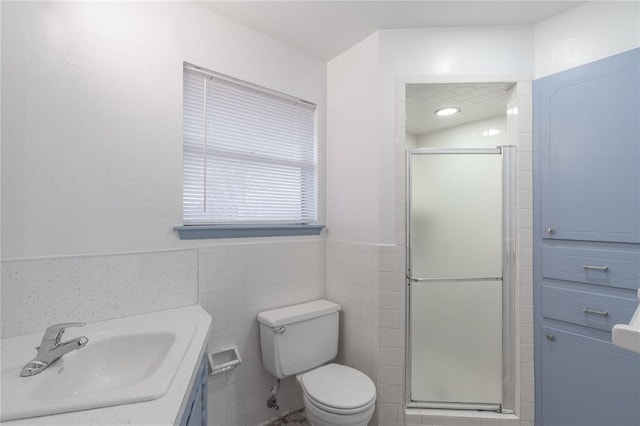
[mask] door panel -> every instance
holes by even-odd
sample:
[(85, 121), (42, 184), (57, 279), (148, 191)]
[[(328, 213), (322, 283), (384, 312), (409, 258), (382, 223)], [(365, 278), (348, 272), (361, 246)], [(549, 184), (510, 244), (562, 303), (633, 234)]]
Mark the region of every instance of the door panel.
[(544, 412), (543, 426), (636, 426), (640, 424), (640, 359), (638, 355), (616, 347), (611, 343), (549, 327), (543, 327), (542, 356), (542, 408)]
[(577, 68), (542, 79), (540, 85), (540, 128), (542, 144), (541, 178), (543, 198), (541, 232), (543, 238), (598, 241), (640, 242), (640, 93), (640, 54), (636, 50), (604, 61)]
[(502, 404), (502, 281), (457, 281), (435, 282), (412, 283), (411, 296), (411, 347), (412, 355), (411, 378), (412, 387), (411, 399), (417, 401), (463, 403)]
[(498, 154), (425, 154), (412, 156), (411, 173), (410, 241), (411, 275), (416, 278), (497, 278), (502, 276), (502, 156)]

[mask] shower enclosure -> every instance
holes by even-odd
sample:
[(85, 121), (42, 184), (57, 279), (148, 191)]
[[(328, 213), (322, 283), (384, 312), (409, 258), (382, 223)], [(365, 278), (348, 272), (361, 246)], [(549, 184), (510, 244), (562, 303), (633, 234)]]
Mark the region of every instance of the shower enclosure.
[(507, 146), (493, 149), (414, 149), (407, 152), (407, 225), (407, 290), (408, 314), (407, 405), (412, 407), (486, 410), (512, 412), (514, 388), (513, 347), (515, 328), (513, 317), (512, 289), (515, 268), (514, 243), (515, 229), (512, 215), (515, 148)]

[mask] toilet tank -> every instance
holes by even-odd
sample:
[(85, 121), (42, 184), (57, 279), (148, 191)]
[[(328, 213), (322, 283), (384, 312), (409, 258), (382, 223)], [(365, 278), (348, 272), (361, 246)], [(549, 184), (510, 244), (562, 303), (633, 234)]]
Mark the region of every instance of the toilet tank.
[(339, 318), (340, 305), (324, 300), (318, 300), (310, 302), (262, 312), (258, 314), (263, 366), (275, 377), (282, 378), (298, 374), (324, 364), (336, 357), (338, 348)]

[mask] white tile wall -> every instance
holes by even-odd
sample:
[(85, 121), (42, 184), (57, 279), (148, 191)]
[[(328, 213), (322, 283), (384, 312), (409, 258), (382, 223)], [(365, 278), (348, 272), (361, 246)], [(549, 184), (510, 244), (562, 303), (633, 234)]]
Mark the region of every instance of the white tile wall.
[(359, 369), (375, 380), (377, 376), (376, 367), (378, 337), (376, 333), (378, 320), (376, 311), (377, 301), (375, 290), (378, 285), (377, 265), (379, 261), (376, 245), (350, 243), (327, 241), (327, 298), (342, 306), (339, 360), (352, 367)]
[(1, 261), (1, 274), (2, 289), (1, 298), (2, 324), (2, 336), (7, 337), (41, 331), (50, 325), (56, 323), (78, 321), (95, 321), (195, 304), (197, 297), (197, 249), (180, 250), (149, 252), (19, 259)]
[[(294, 378), (283, 379), (278, 396), (279, 410), (266, 408), (266, 401), (276, 380), (263, 368), (260, 353), (259, 329), (256, 317), (258, 312), (326, 297), (326, 240), (311, 240), (270, 243), (223, 243), (199, 248), (199, 303), (212, 315), (213, 323), (208, 350), (215, 351), (234, 345), (238, 347), (243, 363), (232, 371), (209, 377), (208, 419), (210, 425), (249, 426), (263, 424), (286, 413), (303, 407), (302, 394)], [(357, 280), (362, 280), (366, 278), (358, 274)]]
[(520, 363), (518, 395), (520, 402), (520, 406), (517, 412), (521, 421), (521, 426), (532, 424), (534, 417), (534, 397), (533, 330), (533, 257), (532, 250), (533, 246), (532, 163), (532, 84), (531, 80), (523, 80), (518, 82), (517, 91), (518, 114), (519, 118), (517, 127), (518, 137), (518, 191), (518, 204), (519, 208), (518, 223), (518, 238), (517, 265), (519, 288), (519, 322), (520, 330), (519, 341)]
[[(378, 370), (381, 393), (379, 400), (379, 425), (386, 425), (404, 422), (405, 335), (405, 250), (403, 243), (395, 246), (379, 246), (380, 259), (379, 270), (380, 277), (379, 294), (379, 347)], [(404, 223), (404, 206), (399, 204), (397, 209), (402, 215), (402, 223)], [(419, 417), (416, 423), (421, 423)]]

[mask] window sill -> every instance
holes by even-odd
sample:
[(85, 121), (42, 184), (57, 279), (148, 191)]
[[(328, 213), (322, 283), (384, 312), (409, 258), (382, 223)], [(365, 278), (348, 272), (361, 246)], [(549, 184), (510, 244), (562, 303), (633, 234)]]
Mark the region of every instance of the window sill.
[(173, 229), (177, 231), (181, 240), (202, 239), (239, 238), (262, 237), (287, 236), (298, 236), (319, 235), (325, 227), (324, 225), (190, 225), (188, 226), (175, 226)]

